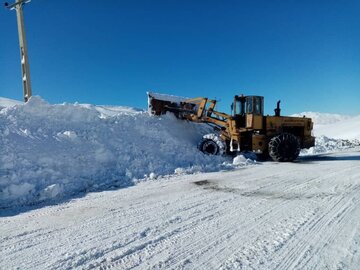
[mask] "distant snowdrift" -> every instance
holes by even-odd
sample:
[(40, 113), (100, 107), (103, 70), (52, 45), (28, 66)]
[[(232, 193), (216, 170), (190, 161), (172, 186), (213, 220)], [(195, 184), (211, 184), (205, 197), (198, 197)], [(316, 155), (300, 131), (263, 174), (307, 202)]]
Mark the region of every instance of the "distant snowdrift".
[(360, 140), (360, 115), (356, 116), (350, 116), (335, 114), (331, 114), (311, 112), (304, 112), (304, 113), (293, 115), (296, 116), (302, 116), (311, 117), (314, 123), (314, 133), (316, 137), (324, 136), (336, 139), (353, 140), (355, 139)]
[(49, 199), (62, 195), (67, 195), (81, 191), (102, 189), (111, 186), (126, 186), (131, 184), (137, 179), (148, 177), (154, 178), (158, 175), (171, 174), (175, 172), (212, 171), (219, 170), (226, 158), (207, 156), (198, 151), (196, 146), (207, 127), (178, 120), (171, 115), (167, 115), (163, 117), (152, 117), (145, 112), (129, 108), (115, 108), (109, 109), (88, 105), (73, 104), (51, 105), (37, 97), (32, 97), (28, 103), (7, 108), (0, 110), (0, 207)]
[(340, 151), (351, 148), (356, 147), (360, 145), (360, 116), (350, 116), (344, 115), (323, 113), (309, 112), (303, 112), (303, 113), (292, 115), (300, 117), (303, 116), (310, 117), (314, 123), (314, 134), (316, 138), (315, 146), (307, 150), (306, 149), (301, 152), (304, 155), (310, 155), (329, 152), (333, 152)]

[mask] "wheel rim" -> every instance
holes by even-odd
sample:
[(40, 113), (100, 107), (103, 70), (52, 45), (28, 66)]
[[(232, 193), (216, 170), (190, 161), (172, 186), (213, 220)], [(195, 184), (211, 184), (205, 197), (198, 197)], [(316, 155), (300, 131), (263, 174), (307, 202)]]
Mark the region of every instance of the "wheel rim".
[(212, 155), (216, 155), (218, 151), (218, 145), (213, 141), (211, 140), (207, 140), (203, 142), (201, 149), (201, 151), (205, 153), (205, 154)]

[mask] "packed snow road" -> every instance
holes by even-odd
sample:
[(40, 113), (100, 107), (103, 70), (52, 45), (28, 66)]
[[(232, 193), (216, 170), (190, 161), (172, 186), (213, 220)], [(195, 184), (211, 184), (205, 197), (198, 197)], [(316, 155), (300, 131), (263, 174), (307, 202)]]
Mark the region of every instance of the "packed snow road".
[(171, 177), (145, 182), (129, 188), (95, 193), (54, 206), (49, 206), (20, 213), (9, 210), (1, 215), (0, 221), (1, 231), (0, 243), (1, 269), (170, 269), (358, 269), (360, 262), (360, 151), (305, 157), (294, 163), (282, 163), (268, 162), (231, 171)]

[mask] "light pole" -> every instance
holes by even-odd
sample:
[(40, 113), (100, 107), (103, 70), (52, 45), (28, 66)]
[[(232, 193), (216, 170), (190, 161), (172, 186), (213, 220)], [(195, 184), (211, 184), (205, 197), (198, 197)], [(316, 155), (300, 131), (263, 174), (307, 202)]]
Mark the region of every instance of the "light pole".
[(25, 32), (23, 12), (23, 5), (30, 2), (32, 0), (16, 0), (14, 4), (5, 3), (5, 7), (11, 10), (16, 9), (19, 40), (20, 50), (21, 65), (22, 71), (22, 80), (24, 97), (24, 101), (27, 102), (32, 95), (30, 75), (30, 71), (28, 57), (26, 40), (25, 36)]

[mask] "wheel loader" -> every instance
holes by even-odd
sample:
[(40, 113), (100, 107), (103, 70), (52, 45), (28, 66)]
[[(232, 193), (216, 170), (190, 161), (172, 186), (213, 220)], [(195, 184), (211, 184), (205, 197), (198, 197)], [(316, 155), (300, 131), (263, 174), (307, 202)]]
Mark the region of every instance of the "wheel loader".
[(232, 154), (245, 151), (252, 151), (263, 159), (271, 157), (274, 161), (285, 162), (294, 161), (298, 156), (302, 148), (309, 148), (315, 145), (315, 139), (312, 135), (313, 123), (311, 118), (301, 117), (297, 117), (281, 116), (280, 101), (277, 102), (277, 106), (274, 111), (274, 115), (264, 115), (264, 97), (260, 96), (253, 96), (235, 95), (231, 108), (231, 114), (224, 113), (215, 110), (216, 100), (212, 100), (205, 97), (193, 98), (190, 99), (167, 95), (148, 92), (148, 100), (149, 112), (154, 115), (161, 115), (171, 111), (177, 118), (193, 122), (210, 124), (214, 129), (214, 133), (204, 135), (198, 146), (199, 150), (205, 154), (212, 155)]

